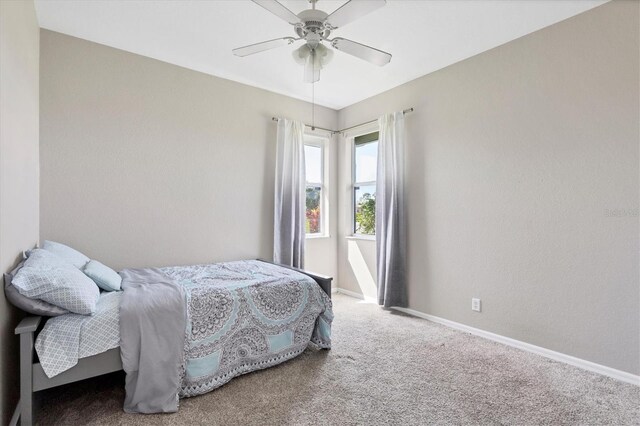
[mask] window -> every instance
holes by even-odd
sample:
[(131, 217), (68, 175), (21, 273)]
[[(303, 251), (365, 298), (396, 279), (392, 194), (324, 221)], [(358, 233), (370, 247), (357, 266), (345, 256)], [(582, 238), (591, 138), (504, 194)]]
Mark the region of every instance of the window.
[(353, 165), (353, 233), (357, 235), (375, 235), (375, 214), (377, 159), (378, 141), (379, 133), (375, 132), (354, 138)]
[(306, 183), (306, 227), (305, 231), (308, 236), (323, 236), (325, 233), (325, 217), (326, 215), (324, 197), (325, 199), (324, 170), (324, 139), (316, 136), (305, 135), (305, 149)]

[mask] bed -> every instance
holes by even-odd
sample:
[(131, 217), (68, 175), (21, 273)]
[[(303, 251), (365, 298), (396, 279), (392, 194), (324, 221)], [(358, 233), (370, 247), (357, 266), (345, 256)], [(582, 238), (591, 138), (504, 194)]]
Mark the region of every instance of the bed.
[[(310, 343), (322, 349), (330, 349), (331, 303), (331, 278), (321, 275), (260, 260), (217, 264), (162, 268), (155, 270), (126, 270), (120, 274), (134, 286), (142, 281), (159, 280), (162, 276), (179, 285), (184, 293), (185, 326), (174, 320), (162, 324), (163, 317), (150, 317), (158, 328), (185, 327), (184, 348), (177, 377), (180, 398), (194, 396), (211, 391), (239, 375), (276, 365), (302, 353)], [(157, 377), (162, 365), (139, 364), (142, 368), (128, 366), (133, 352), (137, 356), (144, 351), (132, 344), (120, 345), (130, 339), (126, 334), (137, 333), (142, 324), (134, 324), (140, 314), (130, 315), (142, 301), (128, 295), (125, 303), (122, 299), (129, 292), (101, 294), (98, 311), (94, 316), (65, 315), (44, 321), (42, 317), (29, 316), (23, 319), (14, 331), (20, 338), (20, 400), (11, 424), (31, 425), (33, 420), (32, 401), (34, 392), (124, 369), (127, 373), (127, 393), (138, 394), (129, 390), (133, 376), (141, 375), (138, 386), (144, 387), (148, 377)], [(82, 317), (82, 327), (74, 325), (73, 317)], [(146, 343), (135, 335), (137, 344), (153, 346), (155, 342)], [(95, 338), (97, 330), (102, 330), (99, 338)], [(123, 328), (117, 321), (130, 325)]]

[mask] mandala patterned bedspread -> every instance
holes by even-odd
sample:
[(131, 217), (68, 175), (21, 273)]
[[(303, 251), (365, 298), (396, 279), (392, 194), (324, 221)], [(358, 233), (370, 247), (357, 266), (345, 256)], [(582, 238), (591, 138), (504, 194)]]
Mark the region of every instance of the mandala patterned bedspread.
[(292, 358), (303, 352), (311, 342), (321, 348), (330, 348), (330, 328), (333, 317), (330, 299), (312, 278), (297, 272), (261, 261), (239, 261), (218, 264), (162, 268), (163, 272), (182, 285), (186, 291), (187, 309), (187, 324), (185, 348), (185, 372), (180, 393), (181, 397), (198, 395), (220, 386), (236, 376), (275, 365)]
[[(239, 375), (276, 365), (300, 354), (311, 344), (321, 348), (330, 348), (331, 323), (333, 318), (330, 299), (312, 278), (298, 272), (260, 261), (239, 261), (215, 264), (160, 268), (161, 273), (181, 285), (184, 291), (187, 315), (180, 397), (189, 397), (207, 392), (220, 386)], [(46, 373), (53, 376), (75, 365), (78, 358), (96, 354), (117, 346), (118, 313), (119, 293), (102, 293), (99, 311), (94, 317), (70, 314), (50, 319), (38, 338), (36, 346)], [(94, 328), (108, 324), (108, 339)]]

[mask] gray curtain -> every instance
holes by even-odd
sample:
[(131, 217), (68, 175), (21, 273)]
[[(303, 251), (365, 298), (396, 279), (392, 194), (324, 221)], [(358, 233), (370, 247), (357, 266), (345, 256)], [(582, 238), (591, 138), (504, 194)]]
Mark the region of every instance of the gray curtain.
[(388, 308), (394, 306), (407, 307), (406, 279), (406, 226), (404, 190), (404, 151), (405, 139), (404, 116), (403, 111), (382, 116), (379, 120), (379, 133), (376, 198), (376, 230), (378, 303)]
[(305, 226), (305, 189), (304, 124), (300, 122), (279, 118), (277, 128), (277, 143), (275, 189), (274, 240), (274, 262), (300, 268), (304, 268)]

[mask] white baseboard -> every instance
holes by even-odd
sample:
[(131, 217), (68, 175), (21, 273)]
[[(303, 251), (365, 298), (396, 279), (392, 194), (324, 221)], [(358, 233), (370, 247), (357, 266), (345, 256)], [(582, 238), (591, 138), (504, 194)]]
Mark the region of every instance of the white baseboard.
[(378, 304), (376, 298), (365, 296), (362, 294), (344, 289), (340, 288), (336, 288), (336, 292), (342, 294), (355, 298), (362, 300), (368, 303), (374, 303)]
[[(391, 308), (416, 317), (417, 317), (441, 324), (451, 328), (465, 332), (529, 352), (539, 355), (593, 372), (613, 378), (633, 385), (640, 386), (640, 376), (595, 363), (524, 342), (476, 328), (411, 309), (396, 307)], [(338, 288), (336, 292), (369, 302), (377, 302), (374, 298), (366, 297), (358, 293)]]

